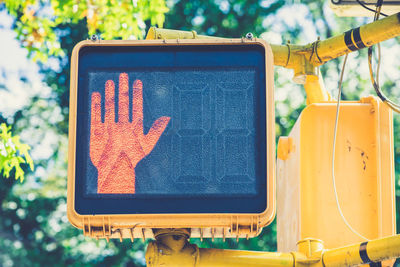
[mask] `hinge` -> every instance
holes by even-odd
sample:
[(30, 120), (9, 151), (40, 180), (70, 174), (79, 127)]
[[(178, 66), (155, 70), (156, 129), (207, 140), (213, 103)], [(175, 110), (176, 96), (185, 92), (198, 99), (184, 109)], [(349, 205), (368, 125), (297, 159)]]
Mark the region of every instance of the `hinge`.
[(83, 232), (85, 236), (89, 236), (97, 239), (102, 238), (106, 238), (108, 242), (111, 235), (111, 228), (110, 217), (108, 216), (103, 216), (94, 218), (90, 216), (84, 216), (83, 219)]
[(232, 216), (231, 219), (231, 226), (230, 231), (233, 236), (238, 240), (240, 238), (244, 238), (248, 239), (249, 237), (253, 237), (257, 235), (260, 229), (259, 228), (259, 221), (258, 216), (251, 216), (250, 219), (247, 217)]

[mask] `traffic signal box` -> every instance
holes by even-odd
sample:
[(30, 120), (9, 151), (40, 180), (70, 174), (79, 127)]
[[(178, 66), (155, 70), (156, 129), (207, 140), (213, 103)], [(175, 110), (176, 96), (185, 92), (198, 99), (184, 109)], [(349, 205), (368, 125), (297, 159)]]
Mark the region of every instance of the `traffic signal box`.
[(275, 156), (273, 80), (273, 59), (270, 46), (260, 39), (209, 40), (83, 41), (73, 49), (71, 67), (71, 78), (68, 189), (68, 218), (74, 226), (83, 230), (85, 235), (100, 238), (152, 238), (155, 229), (166, 228), (188, 228), (192, 237), (252, 237), (260, 233), (261, 229), (273, 220), (275, 213)]
[[(334, 248), (357, 242), (365, 241), (349, 230), (340, 216), (335, 199), (332, 178), (332, 153), (334, 126), (336, 111), (336, 102), (312, 104), (304, 109), (288, 137), (281, 137), (278, 144), (277, 177), (277, 217), (278, 251), (282, 252), (295, 251), (297, 241), (310, 237), (323, 240), (325, 248)], [(344, 215), (351, 226), (359, 233), (369, 239), (374, 239), (395, 234), (395, 210), (392, 111), (377, 98), (369, 97), (357, 102), (341, 101), (337, 137), (335, 159), (335, 173), (338, 198)]]

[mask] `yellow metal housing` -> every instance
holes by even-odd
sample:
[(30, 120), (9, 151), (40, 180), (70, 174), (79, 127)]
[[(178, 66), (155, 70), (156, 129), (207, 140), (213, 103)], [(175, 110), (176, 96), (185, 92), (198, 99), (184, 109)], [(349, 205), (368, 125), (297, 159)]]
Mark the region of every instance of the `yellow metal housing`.
[[(309, 237), (317, 238), (324, 241), (325, 248), (339, 247), (351, 243), (363, 241), (346, 226), (338, 211), (335, 199), (332, 178), (332, 151), (335, 115), (336, 115), (336, 101), (310, 105), (303, 111), (291, 132), (288, 138), (281, 138), (278, 145), (277, 176), (277, 216), (278, 252), (295, 251), (297, 241)], [(352, 227), (370, 240), (395, 234), (394, 174), (392, 113), (389, 107), (373, 97), (367, 97), (358, 102), (341, 102), (335, 157), (335, 173), (338, 197), (344, 215)]]
[[(129, 238), (133, 241), (136, 238), (154, 238), (154, 229), (169, 228), (188, 228), (190, 233), (191, 237), (210, 238), (220, 237), (225, 238), (233, 237), (238, 238), (245, 238), (257, 236), (261, 232), (262, 228), (272, 222), (275, 216), (275, 130), (273, 71), (273, 58), (270, 46), (262, 39), (245, 40), (241, 39), (225, 39), (195, 40), (156, 40), (134, 41), (83, 41), (77, 44), (73, 50), (71, 62), (71, 77), (69, 131), (68, 180), (67, 208), (69, 221), (76, 227), (83, 230), (85, 235), (97, 238), (120, 238), (118, 239)], [(266, 161), (267, 177), (267, 207), (265, 211), (255, 214), (234, 214), (230, 213), (218, 214), (147, 214), (113, 215), (109, 214), (101, 215), (81, 215), (75, 209), (75, 178), (77, 103), (79, 50), (89, 46), (167, 46), (178, 45), (186, 46), (202, 44), (207, 45), (258, 45), (264, 47), (265, 52), (266, 86), (266, 122), (267, 132), (266, 141), (268, 145), (266, 158), (270, 160)]]

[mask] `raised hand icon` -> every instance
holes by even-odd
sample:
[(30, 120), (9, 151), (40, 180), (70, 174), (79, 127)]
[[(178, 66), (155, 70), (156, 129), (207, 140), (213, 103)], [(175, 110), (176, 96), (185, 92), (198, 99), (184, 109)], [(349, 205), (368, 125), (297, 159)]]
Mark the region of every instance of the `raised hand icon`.
[(135, 168), (139, 162), (151, 152), (169, 123), (170, 117), (161, 117), (155, 121), (147, 134), (144, 134), (143, 125), (143, 86), (141, 80), (136, 80), (133, 84), (132, 111), (132, 122), (129, 122), (129, 81), (127, 73), (121, 73), (119, 77), (118, 122), (116, 121), (115, 114), (115, 86), (112, 80), (107, 81), (105, 87), (105, 115), (104, 124), (101, 120), (101, 95), (98, 91), (91, 94), (91, 117), (90, 140), (90, 157), (92, 162), (97, 169), (98, 173), (98, 187), (97, 192), (107, 194), (135, 194)]

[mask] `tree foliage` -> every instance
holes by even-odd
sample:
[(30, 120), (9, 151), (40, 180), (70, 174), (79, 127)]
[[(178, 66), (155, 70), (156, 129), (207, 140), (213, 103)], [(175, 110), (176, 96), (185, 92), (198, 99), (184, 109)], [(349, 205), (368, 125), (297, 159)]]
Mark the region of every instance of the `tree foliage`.
[[(99, 34), (104, 39), (127, 38), (141, 38), (149, 25), (156, 25), (174, 29), (195, 30), (200, 34), (228, 37), (240, 37), (250, 32), (272, 43), (283, 44), (289, 39), (293, 45), (312, 42), (319, 36), (324, 39), (366, 23), (368, 19), (336, 18), (328, 8), (328, 1), (304, 1), (300, 4), (292, 1), (267, 0), (176, 0), (166, 3), (162, 0), (101, 0), (97, 1), (59, 0), (14, 0), (0, 0), (0, 9), (6, 9), (15, 20), (13, 27), (22, 46), (28, 50), (31, 58), (39, 60), (40, 74), (51, 92), (46, 95), (34, 96), (26, 108), (17, 112), (10, 118), (0, 117), (0, 122), (8, 120), (13, 122), (13, 130), (25, 141), (23, 137), (35, 140), (32, 150), (43, 145), (42, 141), (56, 137), (51, 146), (52, 151), (47, 158), (34, 158), (36, 171), (30, 173), (31, 179), (25, 179), (24, 183), (16, 183), (14, 179), (4, 179), (0, 186), (0, 266), (45, 266), (50, 265), (71, 266), (144, 266), (144, 242), (137, 240), (132, 244), (128, 241), (98, 241), (83, 237), (82, 232), (72, 227), (66, 219), (66, 184), (69, 87), (69, 61), (74, 45), (92, 34)], [(305, 104), (305, 95), (302, 87), (292, 83), (292, 71), (277, 67), (275, 73), (276, 137), (288, 135)], [(366, 67), (366, 50), (350, 55), (343, 88), (343, 99), (354, 100), (373, 92)], [(270, 251), (276, 250), (276, 224), (264, 229), (260, 237), (247, 240), (208, 241), (190, 240), (203, 247), (233, 248)], [(341, 59), (336, 59), (321, 67), (327, 89), (332, 93), (336, 92)], [(400, 75), (399, 66), (393, 66), (392, 77), (385, 73), (381, 73), (382, 87), (386, 94), (395, 97), (400, 96), (393, 88), (398, 87), (400, 82), (393, 73)], [(400, 136), (395, 134), (396, 170), (400, 170)], [(383, 53), (398, 43), (396, 39), (383, 43)], [(400, 206), (399, 172), (397, 171), (397, 206)], [(395, 116), (395, 133), (400, 131), (400, 116)], [(10, 176), (16, 175), (10, 171)]]
[(22, 183), (24, 179), (24, 171), (21, 165), (25, 163), (29, 165), (30, 168), (33, 172), (34, 165), (29, 153), (30, 148), (29, 145), (21, 143), (19, 136), (12, 136), (11, 130), (11, 126), (7, 126), (5, 123), (1, 123), (0, 126), (0, 173), (3, 173), (3, 177), (10, 178), (10, 172), (14, 169), (15, 173), (14, 175), (16, 180), (20, 179)]
[(34, 60), (46, 61), (49, 56), (65, 56), (65, 52), (60, 45), (59, 39), (60, 33), (60, 26), (66, 24), (70, 25), (77, 24), (82, 20), (86, 21), (87, 29), (89, 35), (101, 33), (103, 39), (109, 39), (120, 38), (124, 39), (141, 38), (146, 27), (145, 21), (149, 20), (152, 25), (162, 26), (164, 22), (164, 15), (168, 10), (164, 0), (110, 0), (90, 1), (68, 0), (52, 0), (48, 1), (38, 0), (2, 0), (10, 14), (18, 19), (15, 25), (18, 40), (20, 40), (23, 46), (27, 48), (31, 57), (32, 55)]

